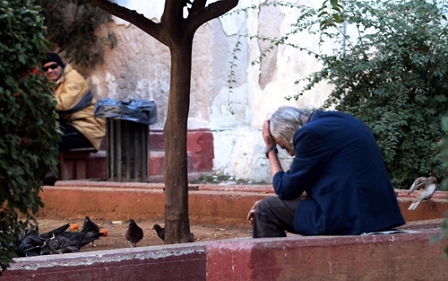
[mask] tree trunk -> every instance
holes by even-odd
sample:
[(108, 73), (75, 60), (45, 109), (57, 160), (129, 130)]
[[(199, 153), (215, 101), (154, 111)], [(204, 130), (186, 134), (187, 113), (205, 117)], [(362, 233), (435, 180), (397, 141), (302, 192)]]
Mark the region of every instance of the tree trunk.
[(170, 244), (174, 243), (193, 242), (190, 233), (188, 205), (188, 183), (187, 138), (187, 122), (188, 118), (190, 97), (192, 44), (192, 35), (184, 35), (188, 38), (182, 38), (171, 46), (170, 50), (171, 54), (171, 67), (170, 86), (167, 119), (163, 131), (165, 147), (164, 177), (165, 185), (165, 243)]
[[(190, 232), (188, 205), (187, 130), (187, 124), (189, 109), (192, 50), (193, 37), (196, 30), (204, 23), (220, 16), (233, 8), (238, 4), (238, 0), (219, 0), (208, 5), (206, 0), (166, 0), (163, 14), (160, 23), (153, 22), (137, 12), (116, 4), (107, 0), (91, 0), (101, 9), (130, 22), (169, 47), (171, 54), (171, 67), (170, 86), (167, 118), (164, 129), (165, 155), (164, 173), (165, 189), (165, 243), (170, 244), (188, 242), (193, 242), (193, 238)], [(188, 17), (184, 19), (184, 10), (188, 6)]]

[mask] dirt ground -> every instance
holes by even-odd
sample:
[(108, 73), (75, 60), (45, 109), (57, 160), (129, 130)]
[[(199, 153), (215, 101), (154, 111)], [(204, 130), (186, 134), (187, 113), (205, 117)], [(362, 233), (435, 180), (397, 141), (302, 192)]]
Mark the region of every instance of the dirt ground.
[[(81, 252), (105, 250), (121, 248), (129, 248), (130, 246), (126, 240), (125, 235), (128, 225), (127, 221), (111, 221), (97, 220), (91, 217), (91, 220), (97, 224), (100, 228), (100, 230), (104, 229), (107, 230), (107, 237), (102, 237), (98, 240), (95, 241), (94, 246), (88, 245), (82, 248)], [(225, 239), (246, 237), (248, 238), (252, 236), (252, 231), (249, 222), (247, 228), (236, 228), (234, 227), (228, 228), (224, 226), (217, 226), (197, 225), (190, 222), (190, 231), (194, 234), (195, 240), (199, 242)], [(155, 230), (151, 230), (154, 224), (164, 225), (164, 221), (146, 220), (144, 221), (136, 221), (137, 224), (143, 229), (144, 235), (143, 239), (137, 244), (137, 247), (157, 245), (163, 245), (164, 243), (156, 234)], [(80, 231), (83, 224), (83, 220), (72, 220), (37, 218), (37, 221), (39, 225), (39, 232), (42, 233), (52, 230), (69, 222), (72, 225), (77, 224)]]

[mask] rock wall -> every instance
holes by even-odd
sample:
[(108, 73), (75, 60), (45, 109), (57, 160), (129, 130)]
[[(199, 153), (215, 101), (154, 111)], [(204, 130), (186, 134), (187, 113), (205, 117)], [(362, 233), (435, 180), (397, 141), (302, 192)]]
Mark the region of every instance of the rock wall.
[[(287, 104), (297, 106), (311, 105), (320, 107), (331, 89), (328, 85), (322, 85), (297, 100), (286, 101), (284, 97), (296, 94), (301, 87), (294, 82), (319, 68), (317, 62), (305, 53), (291, 47), (279, 46), (266, 53), (264, 51), (267, 46), (265, 41), (258, 39), (250, 39), (245, 35), (256, 35), (264, 37), (271, 37), (286, 33), (294, 19), (298, 17), (298, 12), (292, 9), (277, 6), (243, 13), (232, 13), (221, 18), (212, 20), (199, 28), (194, 39), (190, 110), (188, 125), (188, 129), (208, 129), (213, 132), (214, 148), (214, 156), (213, 169), (218, 172), (230, 174), (243, 179), (270, 182), (268, 162), (264, 155), (264, 145), (261, 135), (261, 124), (281, 105)], [(158, 120), (150, 129), (163, 129), (166, 118), (169, 88), (170, 64), (170, 56), (168, 48), (136, 27), (116, 17), (106, 28), (114, 32), (118, 40), (118, 46), (104, 55), (105, 64), (93, 70), (84, 73), (97, 98), (109, 97), (120, 100), (140, 98), (157, 102)], [(145, 2), (133, 0), (122, 0), (116, 2), (136, 11), (157, 22), (163, 11), (164, 0)], [(317, 47), (317, 39), (306, 33), (294, 35), (293, 41), (302, 46)], [(242, 0), (234, 10), (259, 3), (253, 0)], [(281, 153), (285, 169), (291, 160), (286, 153)], [(229, 75), (233, 69), (235, 82), (229, 87)], [(317, 4), (307, 0), (300, 3), (307, 5), (321, 5), (319, 0)], [(232, 53), (237, 43), (240, 52)], [(235, 66), (231, 68), (231, 62), (236, 55)], [(260, 60), (260, 53), (266, 54)]]

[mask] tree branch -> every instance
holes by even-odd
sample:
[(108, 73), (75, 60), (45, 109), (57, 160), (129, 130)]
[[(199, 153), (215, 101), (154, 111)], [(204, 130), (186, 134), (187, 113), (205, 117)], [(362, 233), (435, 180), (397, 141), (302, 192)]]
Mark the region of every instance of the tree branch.
[(192, 14), (196, 13), (198, 10), (199, 12), (199, 10), (204, 8), (207, 1), (208, 0), (195, 0), (192, 4), (192, 6), (189, 11)]
[(172, 40), (176, 40), (181, 38), (182, 30), (182, 26), (184, 21), (183, 18), (183, 8), (186, 6), (187, 0), (165, 0), (165, 5), (163, 14), (161, 18), (161, 23)]
[(190, 8), (191, 15), (190, 13), (188, 17), (186, 23), (186, 29), (189, 33), (191, 32), (195, 32), (201, 25), (210, 20), (218, 17), (224, 14), (229, 11), (233, 8), (238, 4), (238, 0), (221, 0), (210, 4), (204, 8), (205, 3), (203, 3), (207, 1), (201, 0), (195, 0), (191, 9)]
[(133, 24), (165, 45), (169, 47), (170, 41), (166, 32), (161, 24), (153, 22), (153, 21), (148, 19), (134, 10), (130, 10), (127, 8), (116, 4), (107, 0), (92, 0), (93, 3), (106, 12), (116, 16)]

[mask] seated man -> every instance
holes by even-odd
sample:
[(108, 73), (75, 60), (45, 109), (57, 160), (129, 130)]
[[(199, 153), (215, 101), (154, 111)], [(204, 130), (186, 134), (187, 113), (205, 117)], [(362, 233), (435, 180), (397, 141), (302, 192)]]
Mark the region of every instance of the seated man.
[[(394, 190), (384, 165), (380, 151), (374, 138), (368, 127), (360, 121), (350, 115), (334, 111), (325, 112), (308, 108), (280, 107), (263, 125), (262, 135), (266, 145), (266, 155), (269, 160), (274, 189), (277, 196), (268, 198), (255, 202), (247, 217), (253, 225), (253, 237), (285, 237), (286, 231), (303, 235), (352, 235), (385, 230), (405, 224), (400, 211)], [(284, 173), (277, 155), (277, 144), (294, 157), (289, 170)]]
[(78, 148), (87, 148), (92, 147), (98, 150), (105, 133), (105, 120), (100, 118), (95, 118), (93, 114), (95, 102), (96, 102), (86, 82), (81, 75), (68, 64), (64, 64), (60, 56), (55, 53), (48, 53), (46, 58), (42, 62), (42, 70), (49, 79), (55, 83), (53, 90), (55, 98), (57, 102), (56, 109), (59, 116), (60, 127), (62, 132), (61, 140), (58, 144), (58, 150), (63, 151)]

